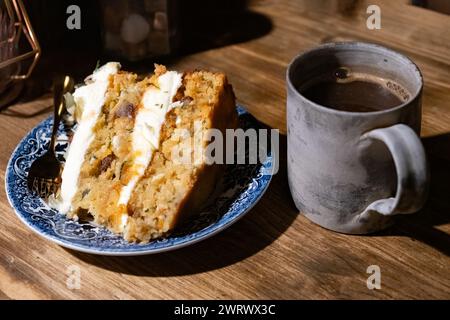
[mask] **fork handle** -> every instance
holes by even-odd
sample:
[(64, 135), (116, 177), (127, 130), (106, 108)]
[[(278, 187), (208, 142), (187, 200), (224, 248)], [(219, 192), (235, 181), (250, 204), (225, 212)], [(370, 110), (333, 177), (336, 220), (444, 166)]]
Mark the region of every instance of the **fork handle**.
[(55, 143), (61, 117), (62, 111), (64, 107), (64, 102), (63, 98), (65, 83), (65, 77), (55, 77), (53, 84), (53, 96), (54, 114), (54, 118), (49, 150), (54, 151)]

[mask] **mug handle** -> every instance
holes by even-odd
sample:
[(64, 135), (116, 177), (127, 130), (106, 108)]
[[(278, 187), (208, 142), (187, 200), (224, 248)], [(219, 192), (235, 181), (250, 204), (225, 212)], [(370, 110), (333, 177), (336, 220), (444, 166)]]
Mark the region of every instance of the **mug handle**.
[(413, 213), (421, 209), (427, 197), (429, 178), (428, 168), (424, 148), (418, 136), (409, 126), (402, 124), (397, 124), (390, 127), (377, 129), (368, 132), (362, 135), (361, 139), (364, 140), (368, 139), (381, 141), (386, 145), (390, 152), (394, 161), (397, 174), (397, 190), (394, 198), (383, 199), (372, 202), (364, 211), (360, 216), (365, 216), (374, 212), (384, 215), (406, 214)]

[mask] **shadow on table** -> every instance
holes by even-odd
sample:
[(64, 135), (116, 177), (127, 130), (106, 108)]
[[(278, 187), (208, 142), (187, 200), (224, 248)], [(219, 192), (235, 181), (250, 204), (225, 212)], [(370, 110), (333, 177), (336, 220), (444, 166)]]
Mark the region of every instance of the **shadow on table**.
[(30, 109), (30, 106), (22, 105), (15, 105), (10, 107), (0, 108), (0, 116), (4, 116), (24, 119), (33, 118), (41, 115), (48, 114), (53, 110), (53, 106), (51, 102), (49, 104), (45, 104), (38, 107), (38, 108), (34, 107), (34, 109)]
[(243, 42), (258, 38), (268, 33), (272, 30), (272, 24), (270, 19), (263, 15), (253, 11), (249, 8), (248, 1), (236, 0), (224, 0), (220, 1), (200, 0), (193, 0), (189, 1), (179, 1), (180, 9), (179, 21), (181, 40), (179, 53), (186, 54), (207, 50), (224, 46)]
[(428, 164), (429, 164), (431, 180), (429, 193), (429, 197), (423, 209), (417, 213), (412, 215), (397, 216), (397, 222), (392, 228), (374, 235), (379, 236), (391, 235), (398, 236), (406, 236), (432, 247), (444, 254), (450, 257), (450, 234), (438, 229), (438, 226), (450, 223), (450, 133), (439, 135), (422, 139), (427, 155)]
[[(210, 238), (188, 247), (165, 253), (144, 256), (130, 257), (118, 257), (98, 256), (82, 253), (67, 249), (66, 250), (87, 263), (117, 272), (142, 276), (174, 276), (200, 273), (222, 268), (236, 263), (254, 255), (272, 243), (289, 228), (299, 213), (291, 198), (287, 183), (286, 162), (286, 136), (280, 136), (280, 170), (274, 177), (266, 193), (256, 206), (244, 217), (226, 230)], [(268, 260), (266, 264), (272, 264)]]
[[(228, 229), (209, 239), (185, 248), (170, 252), (153, 255), (136, 257), (114, 257), (96, 256), (68, 250), (72, 254), (86, 262), (107, 269), (122, 273), (146, 276), (168, 276), (185, 275), (205, 272), (225, 267), (243, 260), (259, 252), (275, 241), (280, 235), (286, 231), (299, 214), (291, 198), (287, 183), (286, 162), (286, 137), (282, 136), (281, 140), (280, 155), (280, 171), (274, 178), (266, 194), (256, 206), (244, 218)], [(392, 236), (404, 236), (421, 242), (439, 251), (443, 254), (450, 256), (450, 235), (438, 229), (438, 226), (450, 223), (450, 133), (422, 139), (427, 152), (431, 175), (430, 196), (423, 210), (413, 215), (397, 216), (397, 223), (390, 229), (371, 235), (375, 237)]]

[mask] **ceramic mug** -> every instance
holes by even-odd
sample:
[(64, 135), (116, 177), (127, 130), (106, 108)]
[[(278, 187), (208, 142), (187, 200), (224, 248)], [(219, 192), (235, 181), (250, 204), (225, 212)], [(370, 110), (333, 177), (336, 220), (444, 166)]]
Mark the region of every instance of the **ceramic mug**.
[[(423, 81), (418, 67), (408, 58), (394, 51), (377, 45), (357, 42), (326, 43), (294, 58), (287, 70), (288, 181), (291, 192), (297, 208), (309, 219), (325, 228), (344, 233), (357, 234), (371, 233), (385, 228), (391, 224), (393, 215), (413, 213), (420, 209), (426, 200), (429, 177), (424, 149), (419, 137), (421, 121), (421, 100)], [(355, 70), (390, 79), (404, 86), (411, 95), (406, 102), (390, 109), (370, 112), (357, 112), (341, 111), (322, 106), (307, 99), (296, 89), (325, 70), (334, 70), (343, 66)]]

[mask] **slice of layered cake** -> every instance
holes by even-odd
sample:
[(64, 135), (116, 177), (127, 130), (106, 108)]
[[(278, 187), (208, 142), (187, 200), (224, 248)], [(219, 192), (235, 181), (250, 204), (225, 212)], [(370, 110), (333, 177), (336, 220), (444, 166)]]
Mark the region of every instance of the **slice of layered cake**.
[(136, 74), (120, 71), (119, 63), (107, 63), (87, 78), (85, 85), (77, 89), (73, 95), (75, 105), (73, 113), (77, 123), (76, 130), (69, 147), (62, 175), (61, 193), (52, 201), (53, 206), (70, 218), (92, 216), (94, 223), (105, 226), (114, 232), (122, 234), (127, 241), (144, 242), (166, 235), (184, 220), (197, 213), (213, 191), (223, 171), (223, 165), (208, 163), (205, 153), (210, 142), (209, 129), (218, 129), (224, 134), (227, 128), (233, 129), (238, 125), (234, 94), (224, 74), (199, 71), (184, 73), (169, 71), (163, 66), (156, 65), (153, 76), (138, 80)]

